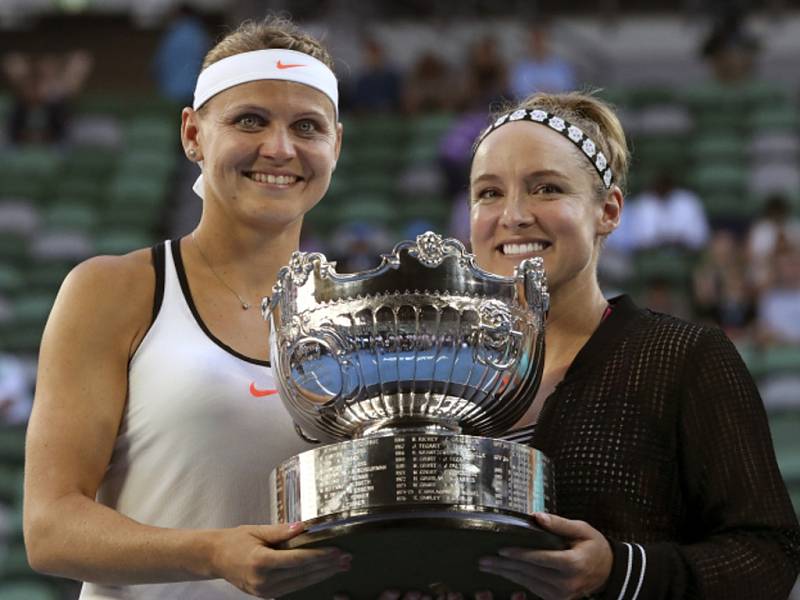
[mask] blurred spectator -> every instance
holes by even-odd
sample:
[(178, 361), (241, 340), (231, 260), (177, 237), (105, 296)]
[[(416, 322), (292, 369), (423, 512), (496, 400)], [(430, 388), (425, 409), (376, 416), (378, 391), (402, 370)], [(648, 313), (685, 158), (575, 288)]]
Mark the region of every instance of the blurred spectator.
[(28, 371), (20, 360), (11, 355), (0, 354), (0, 425), (16, 425), (25, 423), (29, 417), (32, 405), (32, 382)]
[(486, 112), (474, 110), (466, 112), (457, 117), (444, 135), (439, 146), (440, 163), (445, 177), (445, 191), (448, 197), (452, 199), (465, 193), (467, 186), (472, 153), (472, 147), (476, 138), (487, 124)]
[(352, 101), (352, 106), (356, 111), (367, 112), (393, 112), (398, 110), (400, 106), (401, 90), (402, 81), (399, 72), (387, 61), (384, 50), (380, 43), (375, 38), (367, 38), (362, 46), (364, 58), (362, 71), (356, 76)]
[(516, 60), (511, 66), (509, 81), (510, 91), (515, 98), (522, 99), (537, 91), (550, 92), (562, 92), (569, 91), (575, 88), (576, 81), (574, 69), (568, 61), (555, 54), (550, 45), (550, 28), (546, 22), (537, 22), (530, 25), (527, 32), (527, 54)]
[(173, 11), (162, 36), (152, 61), (153, 72), (160, 94), (165, 98), (183, 105), (191, 105), (196, 81), (201, 69), (204, 57), (211, 45), (210, 37), (204, 24), (196, 10), (188, 3), (180, 3)]
[(700, 319), (719, 325), (734, 339), (748, 336), (756, 314), (755, 298), (745, 276), (743, 258), (739, 243), (732, 233), (726, 230), (721, 230), (714, 233), (707, 248), (702, 254), (693, 274), (693, 298), (695, 314)]
[(403, 99), (404, 110), (411, 114), (452, 110), (456, 102), (453, 93), (454, 79), (449, 66), (433, 52), (425, 51), (417, 58), (404, 82)]
[(753, 224), (748, 233), (747, 240), (747, 254), (750, 278), (757, 287), (763, 286), (768, 279), (771, 262), (773, 257), (778, 250), (788, 247), (800, 248), (800, 220), (792, 216), (791, 207), (786, 197), (780, 194), (774, 194), (767, 198), (761, 215)]
[(662, 171), (657, 174), (649, 188), (633, 198), (627, 208), (627, 221), (625, 233), (627, 241), (634, 250), (640, 250), (669, 247), (696, 252), (704, 247), (709, 237), (709, 226), (701, 200), (694, 192), (677, 187), (669, 171)]
[(707, 60), (717, 81), (724, 84), (733, 84), (749, 80), (753, 75), (755, 60), (759, 47), (757, 40), (746, 28), (744, 21), (744, 13), (732, 3), (728, 3), (727, 7), (720, 14), (714, 26), (702, 46), (701, 51), (702, 56)]
[(505, 100), (507, 68), (498, 50), (495, 38), (486, 35), (469, 49), (467, 63), (467, 77), (463, 94), (460, 103), (461, 114), (446, 132), (440, 144), (440, 160), (446, 180), (446, 192), (451, 199), (465, 191), (467, 184), (472, 153), (472, 146), (479, 134), (488, 123), (486, 113)]
[(470, 243), (470, 202), (467, 192), (465, 191), (456, 195), (452, 202), (450, 214), (447, 226), (447, 236), (457, 238), (469, 248)]
[(649, 309), (657, 312), (674, 315), (686, 319), (691, 318), (691, 312), (684, 293), (680, 290), (676, 288), (670, 280), (662, 277), (654, 276), (645, 282), (642, 294), (642, 304)]
[(463, 111), (481, 110), (485, 113), (490, 106), (505, 99), (508, 93), (507, 80), (507, 66), (499, 51), (496, 39), (490, 35), (485, 35), (469, 48), (466, 63), (466, 71), (467, 77), (460, 107)]
[(389, 234), (381, 227), (364, 222), (354, 221), (340, 226), (332, 237), (331, 248), (339, 273), (349, 273), (361, 271), (376, 267), (380, 261), (379, 255), (391, 250), (392, 244)]
[(761, 344), (772, 345), (800, 344), (800, 248), (787, 247), (777, 252), (773, 261), (773, 279), (761, 293), (758, 303), (758, 338)]
[(70, 102), (81, 90), (92, 68), (93, 60), (90, 54), (84, 51), (74, 51), (58, 55), (52, 54), (33, 56), (18, 52), (8, 53), (3, 59), (3, 71), (13, 97), (13, 102), (8, 125), (10, 139), (14, 144), (29, 143), (50, 143), (57, 144), (65, 141), (69, 116)]

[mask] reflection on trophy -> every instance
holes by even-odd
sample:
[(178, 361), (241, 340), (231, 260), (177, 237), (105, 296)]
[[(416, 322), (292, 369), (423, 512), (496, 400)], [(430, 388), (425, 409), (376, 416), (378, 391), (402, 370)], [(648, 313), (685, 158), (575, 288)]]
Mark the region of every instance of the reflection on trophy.
[(273, 523), (304, 521), (308, 531), (288, 542), (287, 547), (337, 546), (353, 554), (353, 570), (288, 597), (296, 599), (329, 598), (336, 592), (346, 592), (352, 600), (374, 600), (384, 589), (417, 590), (427, 593), (493, 591), (495, 599), (507, 597), (520, 587), (478, 570), (478, 558), (509, 546), (562, 548), (561, 539), (539, 529), (529, 516), (534, 512), (555, 510), (550, 461), (529, 446), (494, 438), (508, 431), (529, 408), (540, 382), (544, 351), (544, 321), (549, 302), (541, 258), (521, 262), (513, 277), (501, 277), (479, 269), (461, 243), (429, 232), (397, 245), (374, 270), (340, 275), (322, 254), (294, 253), (289, 266), (282, 268), (272, 297), (263, 307), (271, 327), (271, 359), (279, 391), (302, 436), (325, 444), (280, 463), (271, 475)]

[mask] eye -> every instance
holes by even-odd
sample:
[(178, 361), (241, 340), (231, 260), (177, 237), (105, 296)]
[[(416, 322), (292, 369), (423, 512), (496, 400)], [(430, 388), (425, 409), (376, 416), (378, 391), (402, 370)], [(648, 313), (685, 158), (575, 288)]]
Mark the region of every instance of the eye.
[(306, 135), (316, 133), (320, 128), (317, 122), (311, 119), (303, 119), (296, 122), (295, 127), (299, 133)]
[(257, 114), (249, 113), (240, 116), (236, 118), (236, 124), (243, 129), (248, 130), (254, 130), (266, 124), (266, 120)]
[(495, 188), (484, 188), (486, 189), (479, 190), (475, 197), (475, 202), (491, 202), (502, 196), (499, 190)]
[(554, 184), (548, 183), (543, 183), (533, 188), (532, 193), (535, 194), (545, 194), (543, 195), (559, 194), (563, 192), (562, 188)]

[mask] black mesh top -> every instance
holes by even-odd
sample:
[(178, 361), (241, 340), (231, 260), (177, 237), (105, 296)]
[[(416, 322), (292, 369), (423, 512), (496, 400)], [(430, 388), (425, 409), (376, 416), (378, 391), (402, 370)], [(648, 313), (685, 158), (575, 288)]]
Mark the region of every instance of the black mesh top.
[(734, 346), (721, 331), (637, 308), (627, 296), (612, 299), (613, 310), (589, 340), (544, 405), (530, 443), (554, 460), (558, 515), (586, 521), (607, 536), (614, 552), (614, 568), (602, 598), (621, 600), (669, 598), (786, 600), (800, 569), (800, 528), (776, 464), (765, 411), (756, 386)]

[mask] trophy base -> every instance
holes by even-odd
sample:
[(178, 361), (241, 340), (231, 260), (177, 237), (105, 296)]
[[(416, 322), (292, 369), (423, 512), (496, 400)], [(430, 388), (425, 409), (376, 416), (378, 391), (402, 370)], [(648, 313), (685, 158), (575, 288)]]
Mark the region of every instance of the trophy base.
[(313, 525), (309, 530), (285, 543), (284, 548), (309, 548), (335, 546), (353, 556), (352, 569), (313, 586), (281, 597), (290, 600), (316, 600), (333, 597), (337, 593), (346, 594), (350, 600), (376, 600), (384, 590), (395, 589), (404, 592), (415, 590), (435, 597), (446, 592), (461, 592), (467, 597), (481, 590), (492, 591), (494, 600), (506, 600), (513, 592), (520, 591), (520, 586), (502, 578), (479, 571), (478, 562), (481, 557), (496, 554), (499, 549), (507, 547), (522, 547), (540, 549), (564, 549), (568, 546), (562, 539), (541, 529), (530, 520), (503, 514), (434, 510), (417, 507), (417, 512), (390, 512), (367, 515)]

